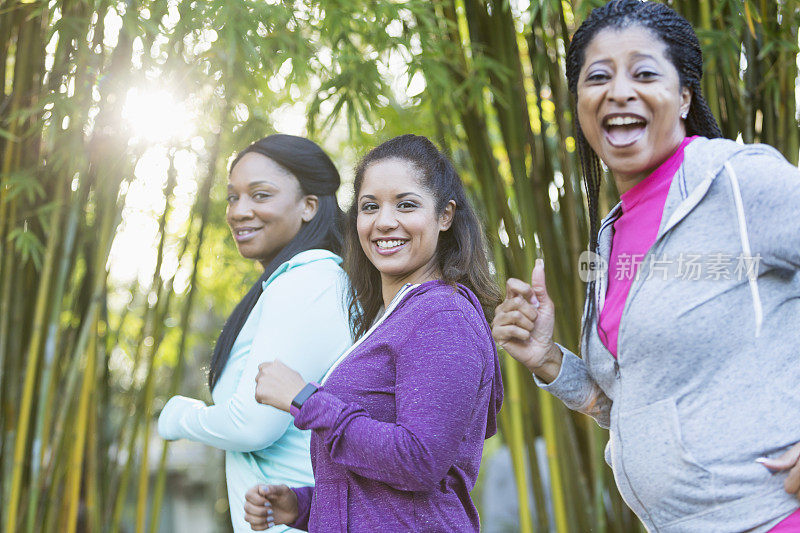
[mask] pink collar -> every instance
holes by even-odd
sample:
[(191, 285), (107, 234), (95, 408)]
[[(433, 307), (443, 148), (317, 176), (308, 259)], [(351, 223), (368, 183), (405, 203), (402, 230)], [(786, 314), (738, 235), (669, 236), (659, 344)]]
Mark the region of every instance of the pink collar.
[(623, 213), (631, 210), (643, 199), (660, 190), (669, 184), (682, 163), (684, 158), (684, 148), (698, 136), (693, 136), (689, 137), (685, 137), (674, 153), (663, 162), (647, 177), (619, 197), (621, 200)]

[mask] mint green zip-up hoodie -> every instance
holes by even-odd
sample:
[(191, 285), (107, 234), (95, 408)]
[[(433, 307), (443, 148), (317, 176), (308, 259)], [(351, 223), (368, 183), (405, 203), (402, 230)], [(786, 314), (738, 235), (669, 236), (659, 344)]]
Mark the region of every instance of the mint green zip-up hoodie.
[[(225, 450), (226, 478), (233, 529), (238, 533), (253, 531), (244, 520), (244, 495), (249, 488), (257, 484), (311, 485), (314, 481), (309, 452), (310, 432), (296, 429), (289, 414), (255, 402), (255, 379), (260, 363), (278, 359), (297, 371), (308, 382), (319, 381), (338, 357), (352, 343), (345, 301), (347, 280), (338, 256), (326, 250), (315, 249), (299, 253), (276, 269), (263, 286), (263, 292), (238, 335), (226, 364), (212, 393), (213, 405), (181, 396), (172, 397), (162, 410), (158, 423), (159, 435), (168, 440), (185, 438)], [(288, 527), (278, 526), (269, 531), (286, 531)]]
[[(766, 531), (799, 507), (799, 500), (782, 489), (786, 473), (772, 474), (755, 460), (761, 456), (775, 457), (800, 440), (800, 172), (770, 146), (743, 145), (727, 140), (698, 138), (686, 147), (684, 163), (673, 178), (656, 241), (642, 261), (626, 302), (620, 324), (618, 358), (614, 360), (597, 335), (597, 315), (602, 308), (608, 273), (596, 280), (595, 310), (582, 321), (587, 334), (582, 347), (583, 360), (566, 350), (560, 374), (551, 384), (537, 383), (574, 409), (590, 415), (611, 432), (606, 455), (623, 498), (651, 531), (671, 533)], [(618, 205), (601, 223), (598, 252), (608, 262), (613, 234), (613, 222), (620, 214)]]

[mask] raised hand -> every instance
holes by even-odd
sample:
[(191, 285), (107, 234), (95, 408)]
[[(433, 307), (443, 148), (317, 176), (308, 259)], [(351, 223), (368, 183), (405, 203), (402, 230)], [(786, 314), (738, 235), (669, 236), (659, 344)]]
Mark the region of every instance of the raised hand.
[(298, 506), (296, 494), (285, 485), (257, 485), (250, 488), (245, 495), (245, 521), (251, 524), (251, 529), (258, 531), (265, 530), (279, 524), (290, 524), (296, 521), (298, 517)]
[(562, 353), (553, 340), (553, 334), (555, 323), (555, 307), (547, 292), (543, 259), (537, 259), (529, 284), (517, 279), (512, 278), (507, 281), (506, 299), (496, 308), (495, 317), (492, 324), (492, 331), (495, 341), (513, 357), (542, 379), (548, 382), (556, 378), (560, 369)]

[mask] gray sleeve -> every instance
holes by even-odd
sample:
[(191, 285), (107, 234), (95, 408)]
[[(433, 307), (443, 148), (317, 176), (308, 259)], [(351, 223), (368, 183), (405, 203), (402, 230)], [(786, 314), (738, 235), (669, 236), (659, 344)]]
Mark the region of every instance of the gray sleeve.
[(725, 167), (729, 174), (733, 171), (740, 191), (747, 235), (753, 256), (767, 267), (796, 271), (800, 268), (800, 217), (797, 210), (800, 205), (800, 170), (791, 164), (777, 151), (764, 145), (756, 145), (732, 158)]
[(610, 428), (610, 413), (612, 402), (597, 384), (590, 375), (584, 361), (565, 347), (558, 345), (563, 354), (562, 364), (558, 375), (555, 380), (548, 384), (533, 376), (535, 382), (539, 387), (560, 399), (568, 408), (588, 415), (594, 418), (599, 425), (604, 428)]

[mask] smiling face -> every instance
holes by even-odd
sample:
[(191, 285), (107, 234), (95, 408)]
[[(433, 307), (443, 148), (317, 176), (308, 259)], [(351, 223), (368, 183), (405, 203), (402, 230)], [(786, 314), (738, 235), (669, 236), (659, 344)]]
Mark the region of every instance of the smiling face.
[(309, 195), (304, 195), (296, 177), (271, 159), (261, 154), (251, 152), (244, 155), (232, 169), (229, 177), (226, 218), (239, 251), (243, 257), (257, 260), (265, 266), (295, 237), (304, 222), (310, 221), (316, 213), (317, 197)]
[(358, 192), (357, 232), (361, 246), (367, 258), (381, 274), (384, 300), (390, 299), (404, 283), (419, 283), (439, 278), (436, 253), (440, 232), (450, 228), (456, 204), (451, 201), (439, 215), (436, 211), (436, 198), (423, 184), (421, 172), (413, 165), (402, 159), (393, 158), (375, 161), (365, 169), (361, 186)]
[(681, 86), (678, 72), (666, 55), (666, 45), (651, 31), (641, 26), (632, 26), (620, 29), (608, 28), (601, 31), (587, 44), (577, 86), (577, 103), (579, 124), (588, 143), (613, 173), (620, 193), (624, 193), (645, 178), (677, 149), (686, 134), (681, 114), (688, 111), (691, 101), (691, 90)]

